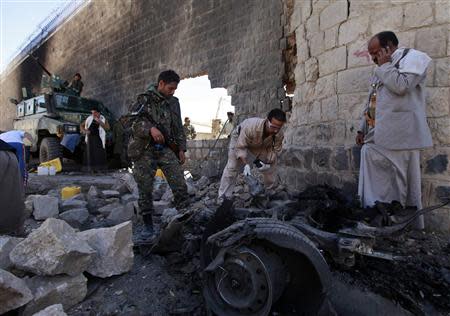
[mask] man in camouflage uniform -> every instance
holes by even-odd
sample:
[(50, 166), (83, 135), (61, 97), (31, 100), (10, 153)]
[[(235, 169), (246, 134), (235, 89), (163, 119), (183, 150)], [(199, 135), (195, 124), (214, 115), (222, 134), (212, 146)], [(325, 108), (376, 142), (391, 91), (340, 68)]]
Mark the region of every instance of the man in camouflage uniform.
[(186, 139), (188, 139), (192, 140), (196, 138), (196, 132), (194, 127), (190, 124), (190, 120), (189, 117), (185, 117), (184, 122), (183, 128), (184, 126), (184, 132), (186, 136)]
[(154, 176), (158, 166), (163, 171), (174, 196), (175, 206), (179, 208), (185, 207), (188, 199), (187, 189), (181, 165), (185, 162), (186, 140), (182, 124), (179, 101), (173, 96), (180, 80), (179, 76), (172, 69), (160, 73), (157, 85), (150, 85), (144, 97), (145, 99), (137, 114), (131, 129), (133, 134), (128, 146), (128, 155), (133, 162), (133, 173), (139, 189), (139, 204), (145, 227), (143, 234), (149, 238), (153, 233), (153, 224), (152, 215), (154, 210), (152, 196)]

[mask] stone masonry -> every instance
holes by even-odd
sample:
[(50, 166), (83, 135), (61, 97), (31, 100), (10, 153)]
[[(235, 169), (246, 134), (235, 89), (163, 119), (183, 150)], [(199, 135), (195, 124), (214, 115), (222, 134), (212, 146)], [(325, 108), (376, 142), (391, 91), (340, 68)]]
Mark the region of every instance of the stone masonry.
[[(297, 45), (297, 65), (295, 69), (296, 88), (294, 93), (292, 110), (287, 128), (282, 161), (283, 167), (281, 177), (291, 187), (301, 189), (311, 184), (326, 183), (344, 188), (354, 194), (357, 188), (360, 149), (355, 146), (355, 137), (363, 107), (367, 97), (369, 79), (374, 66), (367, 51), (367, 42), (373, 34), (385, 30), (392, 30), (399, 36), (400, 46), (416, 48), (429, 54), (433, 59), (428, 75), (427, 84), (428, 90), (427, 107), (428, 121), (433, 135), (434, 147), (422, 152), (423, 195), (424, 205), (439, 204), (440, 196), (450, 197), (450, 168), (448, 163), (450, 152), (450, 3), (446, 0), (412, 1), (405, 0), (379, 1), (335, 0), (337, 1), (317, 0), (309, 1), (299, 0), (295, 2), (288, 32), (295, 32)], [(427, 217), (428, 227), (450, 232), (450, 208), (435, 212)]]
[[(35, 53), (47, 69), (69, 80), (76, 72), (80, 72), (85, 84), (82, 96), (99, 99), (117, 115), (124, 113), (127, 107), (137, 94), (143, 92), (151, 81), (155, 81), (160, 71), (170, 68), (175, 70), (183, 77), (193, 77), (207, 73), (213, 87), (225, 87), (233, 98), (233, 104), (240, 116), (265, 114), (271, 108), (280, 104), (278, 95), (283, 89), (282, 79), (284, 68), (282, 58), (283, 29), (282, 22), (283, 4), (281, 0), (198, 0), (192, 1), (166, 0), (138, 1), (126, 0), (94, 0), (58, 29)], [(10, 97), (21, 99), (21, 87), (26, 86), (37, 92), (43, 72), (30, 57), (0, 79), (0, 129), (11, 129), (16, 108), (7, 101)]]

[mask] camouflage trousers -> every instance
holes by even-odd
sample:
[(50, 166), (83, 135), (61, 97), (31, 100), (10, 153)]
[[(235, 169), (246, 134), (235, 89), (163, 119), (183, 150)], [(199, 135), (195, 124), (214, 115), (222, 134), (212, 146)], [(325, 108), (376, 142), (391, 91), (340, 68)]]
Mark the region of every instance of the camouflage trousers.
[(187, 187), (184, 178), (183, 170), (178, 160), (173, 151), (166, 147), (161, 150), (155, 150), (153, 147), (143, 153), (144, 154), (133, 161), (133, 173), (139, 189), (139, 206), (141, 210), (141, 215), (149, 214), (153, 214), (153, 199), (152, 195), (153, 191), (153, 185), (156, 171), (158, 167), (162, 170), (173, 193), (175, 205), (177, 207), (183, 207), (188, 198)]

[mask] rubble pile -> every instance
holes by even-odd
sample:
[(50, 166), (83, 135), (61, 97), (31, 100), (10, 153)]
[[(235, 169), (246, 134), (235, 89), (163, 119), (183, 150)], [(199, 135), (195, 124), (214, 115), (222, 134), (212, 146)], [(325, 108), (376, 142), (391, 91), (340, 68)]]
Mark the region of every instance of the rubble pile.
[[(217, 217), (218, 182), (204, 177), (197, 180), (186, 179), (191, 205), (186, 209), (173, 208), (173, 196), (167, 182), (157, 178), (154, 185), (154, 203), (158, 235), (152, 245), (133, 248), (132, 238), (139, 230), (140, 224), (136, 216), (138, 193), (136, 184), (131, 174), (115, 174), (102, 177), (100, 184), (94, 176), (91, 180), (80, 179), (81, 193), (67, 200), (61, 200), (59, 192), (61, 188), (53, 185), (30, 192), (26, 204), (30, 217), (26, 223), (27, 238), (0, 236), (0, 297), (8, 297), (8, 305), (0, 301), (1, 312), (18, 309), (25, 315), (66, 315), (109, 314), (206, 315), (205, 302), (202, 295), (202, 276), (205, 267), (202, 256), (204, 238), (240, 220), (255, 217), (263, 217), (288, 222), (298, 219), (318, 230), (333, 233), (353, 225), (357, 221), (376, 227), (395, 223), (406, 211), (397, 204), (380, 204), (370, 210), (363, 210), (353, 198), (345, 195), (339, 190), (324, 186), (311, 187), (303, 192), (289, 192), (282, 187), (255, 196), (250, 184), (240, 175), (235, 189), (232, 213)], [(414, 314), (444, 313), (450, 309), (450, 244), (448, 238), (433, 233), (406, 231), (397, 236), (377, 239), (374, 250), (391, 254), (384, 259), (359, 256), (351, 269), (326, 258), (334, 276), (353, 286), (371, 291), (396, 302)]]
[[(0, 314), (18, 309), (21, 315), (66, 315), (64, 312), (83, 301), (88, 293), (88, 280), (95, 278), (106, 278), (128, 272), (132, 269), (134, 258), (132, 236), (132, 220), (135, 216), (134, 204), (137, 199), (136, 187), (132, 177), (118, 175), (113, 185), (107, 188), (97, 188), (93, 185), (83, 187), (83, 193), (62, 201), (60, 194), (61, 188), (49, 187), (48, 191), (42, 190), (37, 194), (29, 194), (25, 203), (30, 218), (26, 219), (25, 238), (6, 236), (0, 236)], [(109, 209), (100, 213), (101, 207)], [(122, 201), (119, 197), (129, 195)]]

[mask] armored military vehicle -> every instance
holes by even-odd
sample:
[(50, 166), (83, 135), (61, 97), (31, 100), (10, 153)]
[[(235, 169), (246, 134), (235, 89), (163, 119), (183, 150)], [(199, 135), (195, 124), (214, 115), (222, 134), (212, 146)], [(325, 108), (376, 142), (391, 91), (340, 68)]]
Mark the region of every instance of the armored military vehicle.
[[(112, 113), (99, 101), (92, 99), (81, 97), (69, 87), (67, 82), (60, 79), (57, 75), (53, 75), (41, 64), (37, 61), (47, 75), (43, 75), (41, 86), (42, 94), (37, 96), (30, 96), (23, 88), (23, 99), (20, 103), (13, 99), (9, 100), (17, 106), (17, 114), (13, 125), (15, 130), (23, 130), (29, 133), (33, 136), (33, 142), (29, 151), (34, 155), (39, 156), (39, 161), (41, 162), (64, 157), (74, 159), (80, 161), (82, 157), (84, 146), (84, 137), (80, 137), (79, 142), (77, 137), (72, 137), (70, 143), (73, 146), (68, 146), (64, 140), (65, 135), (76, 135), (80, 136), (80, 123), (84, 121), (91, 113), (91, 109), (96, 109), (107, 119), (112, 127), (115, 122)], [(106, 141), (106, 146), (112, 145), (112, 135), (107, 132)], [(66, 147), (60, 143), (66, 144)]]

